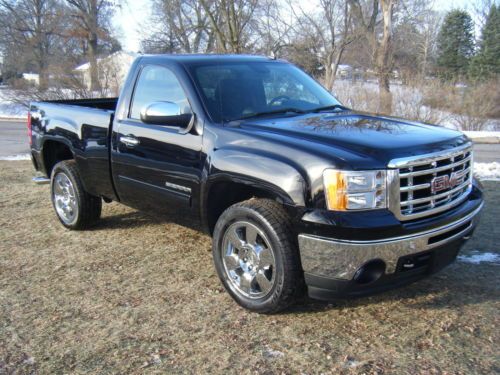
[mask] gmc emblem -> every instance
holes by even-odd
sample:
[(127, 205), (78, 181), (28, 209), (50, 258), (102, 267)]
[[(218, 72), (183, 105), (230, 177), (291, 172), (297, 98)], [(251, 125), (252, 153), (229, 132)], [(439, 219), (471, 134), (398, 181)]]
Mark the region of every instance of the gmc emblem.
[(433, 194), (440, 191), (450, 189), (462, 183), (463, 183), (464, 179), (466, 175), (466, 171), (457, 171), (452, 173), (449, 175), (445, 175), (436, 177), (432, 179), (430, 183), (431, 187), (431, 191)]

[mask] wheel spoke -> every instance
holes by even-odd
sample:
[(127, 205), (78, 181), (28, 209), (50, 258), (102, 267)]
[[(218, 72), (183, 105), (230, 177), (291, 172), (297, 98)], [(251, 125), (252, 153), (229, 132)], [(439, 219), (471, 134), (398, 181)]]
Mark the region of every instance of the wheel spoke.
[(266, 276), (264, 272), (261, 271), (256, 274), (256, 280), (261, 290), (261, 292), (269, 292), (271, 289), (273, 284), (272, 283)]
[(62, 201), (61, 197), (60, 197), (56, 195), (55, 198), (55, 200), (56, 206), (62, 208), (64, 205)]
[(59, 187), (59, 188), (61, 192), (64, 188), (65, 187), (61, 176), (59, 174), (56, 178), (56, 182), (58, 187)]
[(252, 284), (254, 277), (248, 273), (243, 273), (240, 277), (239, 282), (240, 280), (240, 284), (239, 285), (242, 290), (247, 293), (250, 293), (252, 288)]
[(54, 193), (58, 195), (61, 195), (63, 191), (62, 186), (60, 181), (61, 180), (56, 178), (56, 180), (54, 184)]
[(68, 211), (71, 216), (75, 211), (75, 205), (70, 201), (67, 206), (68, 207)]
[(234, 228), (230, 230), (227, 235), (228, 235), (229, 242), (232, 244), (234, 248), (239, 249), (241, 248), (244, 242), (240, 238), (236, 230)]
[(224, 260), (226, 267), (228, 271), (232, 271), (238, 269), (240, 266), (239, 259), (236, 254), (232, 254), (230, 255), (226, 255), (224, 258)]
[(247, 225), (245, 228), (246, 236), (246, 242), (252, 245), (256, 244), (258, 233), (255, 228), (255, 227)]
[(260, 252), (258, 253), (259, 257), (259, 266), (262, 268), (267, 268), (270, 266), (274, 266), (274, 259), (271, 250), (267, 248), (261, 248)]

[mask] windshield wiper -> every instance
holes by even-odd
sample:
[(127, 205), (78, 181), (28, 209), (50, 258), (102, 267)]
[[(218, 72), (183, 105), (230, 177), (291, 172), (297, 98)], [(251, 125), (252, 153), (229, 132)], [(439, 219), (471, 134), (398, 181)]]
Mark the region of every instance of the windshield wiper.
[(247, 115), (236, 119), (232, 119), (231, 121), (235, 121), (265, 116), (267, 115), (282, 114), (290, 113), (301, 114), (307, 113), (308, 112), (297, 108), (282, 108), (284, 109), (279, 109), (277, 110), (260, 112)]
[(323, 111), (339, 109), (342, 110), (348, 110), (348, 108), (342, 105), (338, 104), (334, 104), (334, 105), (325, 106), (316, 108), (312, 110), (311, 110), (307, 112), (316, 113), (321, 112)]

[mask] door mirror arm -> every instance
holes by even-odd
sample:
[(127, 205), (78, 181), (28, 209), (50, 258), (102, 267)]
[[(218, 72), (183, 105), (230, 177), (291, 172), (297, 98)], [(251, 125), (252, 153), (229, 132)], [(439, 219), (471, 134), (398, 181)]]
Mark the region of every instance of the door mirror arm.
[(182, 134), (186, 134), (190, 133), (194, 126), (196, 118), (195, 114), (193, 113), (194, 114), (189, 114), (191, 117), (187, 126), (186, 127), (182, 127), (179, 129), (179, 133)]

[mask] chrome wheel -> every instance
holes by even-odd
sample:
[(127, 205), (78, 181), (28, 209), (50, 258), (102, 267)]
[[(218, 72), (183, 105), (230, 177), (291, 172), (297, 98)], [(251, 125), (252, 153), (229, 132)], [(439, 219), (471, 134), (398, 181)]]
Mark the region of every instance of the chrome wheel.
[(222, 259), (225, 271), (229, 281), (229, 285), (232, 290), (247, 297), (254, 298), (262, 298), (270, 293), (275, 282), (276, 273), (274, 253), (266, 236), (258, 227), (251, 223), (247, 222), (236, 222), (229, 226), (224, 235), (222, 245)]
[(78, 213), (78, 206), (74, 187), (70, 179), (63, 173), (60, 172), (55, 175), (53, 183), (53, 198), (56, 211), (61, 220), (66, 224), (72, 224), (76, 220)]

